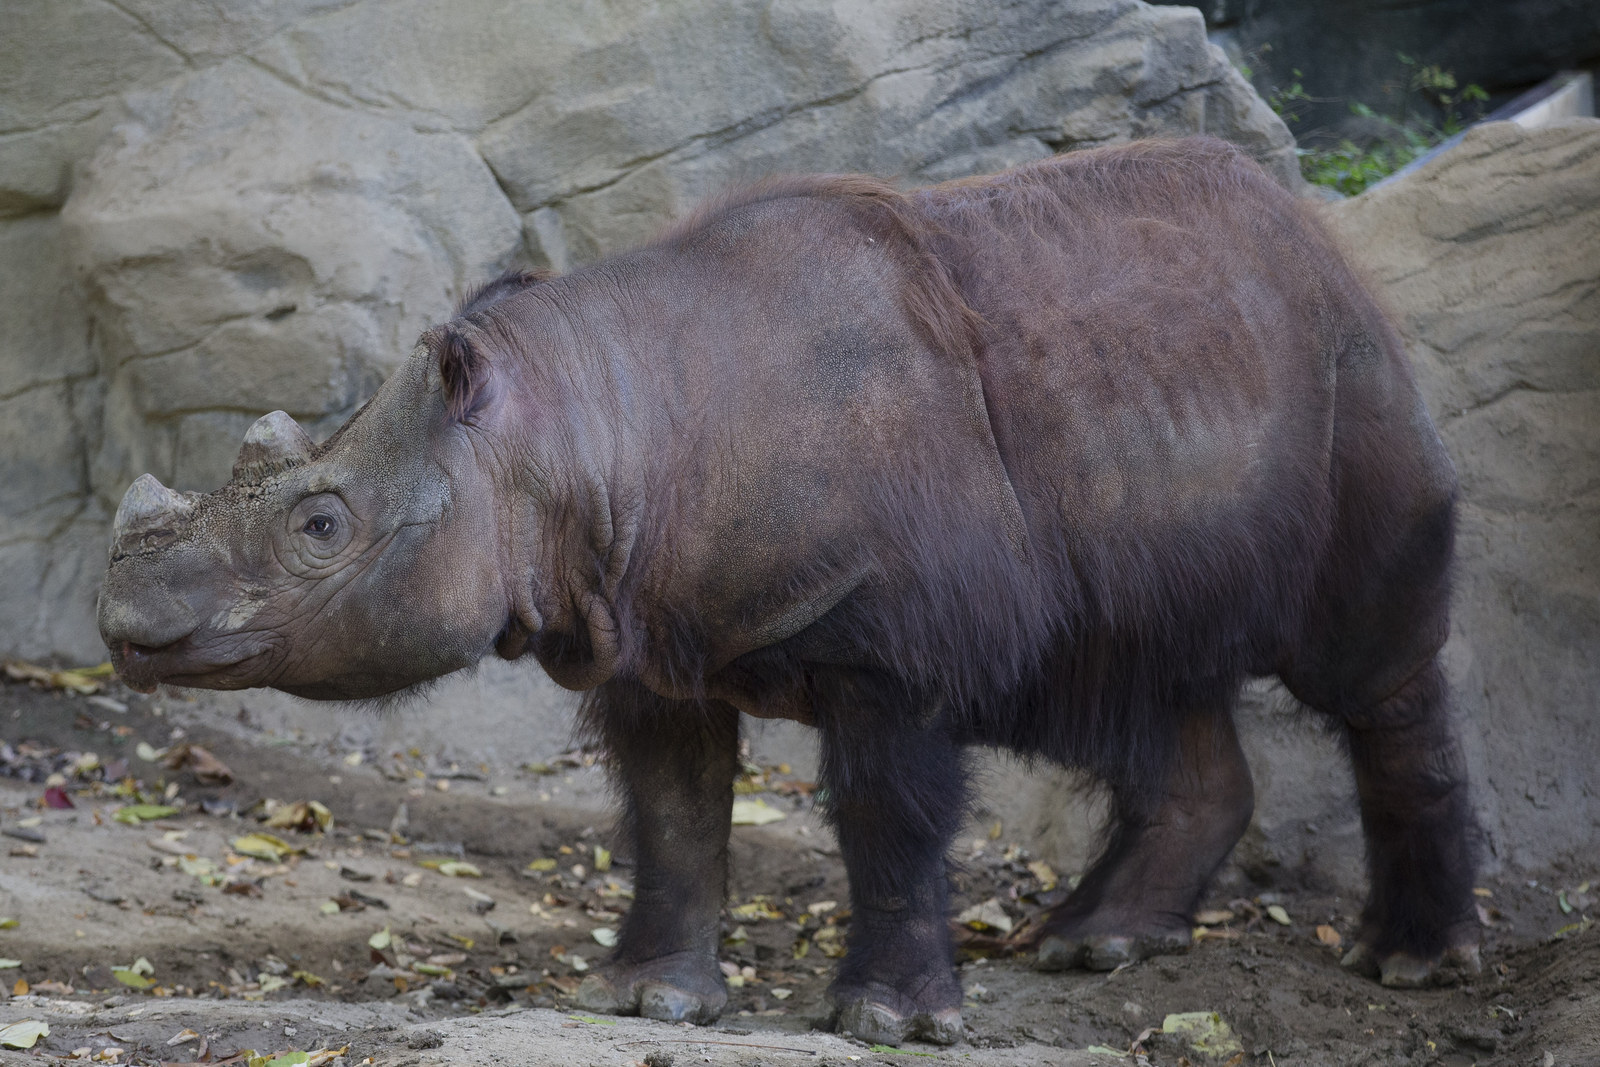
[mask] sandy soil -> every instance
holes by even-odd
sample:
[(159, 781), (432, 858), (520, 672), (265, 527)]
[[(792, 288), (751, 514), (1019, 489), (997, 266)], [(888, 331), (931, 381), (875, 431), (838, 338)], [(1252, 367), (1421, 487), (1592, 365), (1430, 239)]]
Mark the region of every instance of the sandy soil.
[[(51, 1032), (28, 1051), (0, 1050), (0, 1063), (31, 1063), (122, 1048), (118, 1063), (220, 1062), (241, 1051), (344, 1050), (343, 1064), (605, 1063), (886, 1063), (905, 1055), (983, 1064), (1151, 1063), (1553, 1065), (1600, 1064), (1600, 935), (1583, 918), (1600, 894), (1597, 868), (1503, 875), (1483, 882), (1486, 973), (1466, 986), (1423, 992), (1391, 991), (1339, 970), (1333, 935), (1348, 936), (1359, 901), (1283, 885), (1246, 885), (1237, 875), (1208, 902), (1209, 933), (1192, 952), (1101, 974), (1039, 975), (993, 931), (962, 928), (967, 1041), (950, 1049), (884, 1050), (816, 1030), (827, 1015), (823, 993), (848, 920), (843, 872), (827, 831), (811, 812), (808, 785), (780, 766), (757, 769), (740, 788), (787, 818), (764, 826), (737, 826), (724, 958), (738, 985), (719, 1026), (704, 1029), (586, 1016), (567, 1002), (586, 966), (599, 960), (630, 895), (628, 858), (596, 852), (611, 845), (603, 779), (592, 754), (552, 752), (542, 764), (513, 770), (452, 766), (421, 750), (365, 754), (358, 766), (333, 753), (209, 722), (204, 702), (180, 712), (112, 686), (96, 700), (8, 683), (0, 696), (0, 921), (0, 968), (0, 1027), (28, 1019), (48, 1022)], [(974, 825), (957, 850), (957, 910), (992, 901), (1018, 929), (1065, 889), (1066, 875), (1040, 866), (1021, 844)], [(178, 771), (140, 757), (186, 743), (200, 745), (232, 769), (231, 784), (201, 783), (195, 762)], [(1232, 1033), (1211, 1047), (1160, 1029), (1171, 1013), (1215, 1012)], [(266, 828), (259, 818), (314, 799), (333, 815), (329, 832)], [(265, 831), (297, 849), (275, 860), (242, 856), (240, 838)], [(179, 811), (132, 826), (113, 813), (137, 801), (164, 802)], [(47, 807), (49, 784), (57, 781), (76, 807)]]

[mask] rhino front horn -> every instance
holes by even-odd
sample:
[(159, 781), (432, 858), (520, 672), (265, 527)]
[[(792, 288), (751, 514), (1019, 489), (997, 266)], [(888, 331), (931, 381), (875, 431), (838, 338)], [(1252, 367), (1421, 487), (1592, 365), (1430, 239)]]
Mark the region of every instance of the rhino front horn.
[(152, 475), (147, 473), (139, 477), (126, 492), (117, 510), (114, 520), (114, 535), (119, 537), (126, 533), (145, 530), (161, 525), (170, 525), (188, 516), (194, 510), (191, 501), (182, 494), (166, 487)]
[(280, 410), (269, 413), (257, 420), (247, 433), (240, 453), (233, 467), (233, 481), (247, 483), (256, 482), (309, 461), (314, 448), (312, 440), (290, 415)]

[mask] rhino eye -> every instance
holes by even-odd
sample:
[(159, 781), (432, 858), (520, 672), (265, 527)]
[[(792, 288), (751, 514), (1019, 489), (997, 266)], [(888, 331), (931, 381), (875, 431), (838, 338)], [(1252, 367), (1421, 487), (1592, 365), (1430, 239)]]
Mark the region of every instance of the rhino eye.
[(303, 532), (312, 537), (321, 540), (326, 540), (333, 536), (337, 528), (337, 522), (333, 517), (319, 513), (309, 518), (303, 528)]

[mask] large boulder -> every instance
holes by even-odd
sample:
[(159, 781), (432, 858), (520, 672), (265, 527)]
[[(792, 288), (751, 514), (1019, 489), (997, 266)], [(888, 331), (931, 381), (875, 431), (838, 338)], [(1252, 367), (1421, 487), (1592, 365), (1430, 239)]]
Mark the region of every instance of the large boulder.
[(1547, 864), (1600, 839), (1600, 504), (1600, 120), (1577, 119), (1530, 131), (1508, 122), (1475, 127), (1458, 147), (1414, 173), (1329, 209), (1330, 223), (1389, 305), (1404, 336), (1435, 419), (1459, 470), (1462, 488), (1455, 625), (1451, 649), (1455, 688), (1493, 859), (1519, 866)]
[[(1207, 39), (1196, 12), (1117, 0), (976, 7), (953, 0), (844, 5), (796, 2), (759, 6), (702, 0), (676, 5), (637, 4), (613, 13), (603, 38), (550, 28), (541, 64), (561, 90), (532, 92), (487, 124), (478, 143), (529, 226), (530, 249), (558, 268), (624, 246), (661, 221), (736, 180), (782, 171), (860, 171), (926, 182), (996, 170), (1070, 148), (1206, 131), (1242, 144), (1290, 186), (1300, 182), (1291, 140), (1281, 123)], [(448, 61), (451, 47), (475, 43), (452, 34), (432, 43)]]
[(93, 620), (94, 599), (105, 560), (105, 519), (89, 497), (88, 456), (98, 433), (100, 386), (91, 349), (89, 317), (63, 253), (60, 219), (54, 213), (42, 212), (0, 221), (0, 456), (4, 456), (4, 475), (0, 479), (0, 603), (6, 606), (0, 649), (27, 656), (66, 652), (79, 657), (100, 656)]
[(93, 475), (108, 500), (146, 469), (183, 489), (211, 488), (225, 480), (244, 428), (265, 409), (280, 408), (327, 427), (372, 393), (427, 325), (447, 312), (453, 295), (512, 260), (520, 243), (520, 222), (466, 137), (451, 132), (420, 132), (409, 124), (309, 97), (248, 61), (232, 60), (128, 103), (131, 113), (88, 164), (63, 214), (69, 247), (91, 301), (107, 390), (105, 428)]

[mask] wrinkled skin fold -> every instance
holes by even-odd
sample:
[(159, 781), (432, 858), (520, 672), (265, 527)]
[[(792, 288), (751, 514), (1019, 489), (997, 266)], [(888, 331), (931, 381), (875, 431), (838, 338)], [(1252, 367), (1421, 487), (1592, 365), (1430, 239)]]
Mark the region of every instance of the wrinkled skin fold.
[(1102, 855), (1046, 924), (1036, 952), (1041, 968), (1106, 967), (1188, 947), (1193, 908), (1250, 820), (1254, 793), (1231, 713), (1244, 679), (1274, 675), (1345, 737), (1368, 841), (1371, 893), (1349, 965), (1395, 985), (1444, 981), (1477, 965), (1472, 814), (1438, 654), (1447, 632), (1456, 475), (1423, 408), (1397, 336), (1307, 212), (1232, 148), (1201, 139), (1098, 150), (904, 195), (868, 177), (772, 181), (715, 202), (648, 247), (562, 277), (509, 274), (470, 297), (332, 439), (317, 447), (280, 411), (251, 429), (227, 487), (183, 495), (142, 477), (120, 509), (99, 619), (118, 671), (134, 686), (271, 687), (322, 700), (382, 696), (495, 655), (534, 658), (560, 684), (586, 692), (583, 722), (611, 755), (637, 869), (637, 895), (614, 956), (578, 993), (589, 1009), (708, 1023), (727, 1003), (717, 957), (740, 715), (793, 718), (819, 730), (828, 806), (852, 885), (850, 944), (833, 988), (840, 1027), (870, 1041), (959, 1040), (961, 990), (952, 971), (944, 855), (965, 811), (965, 748), (992, 745), (1092, 771), (1114, 800)]

